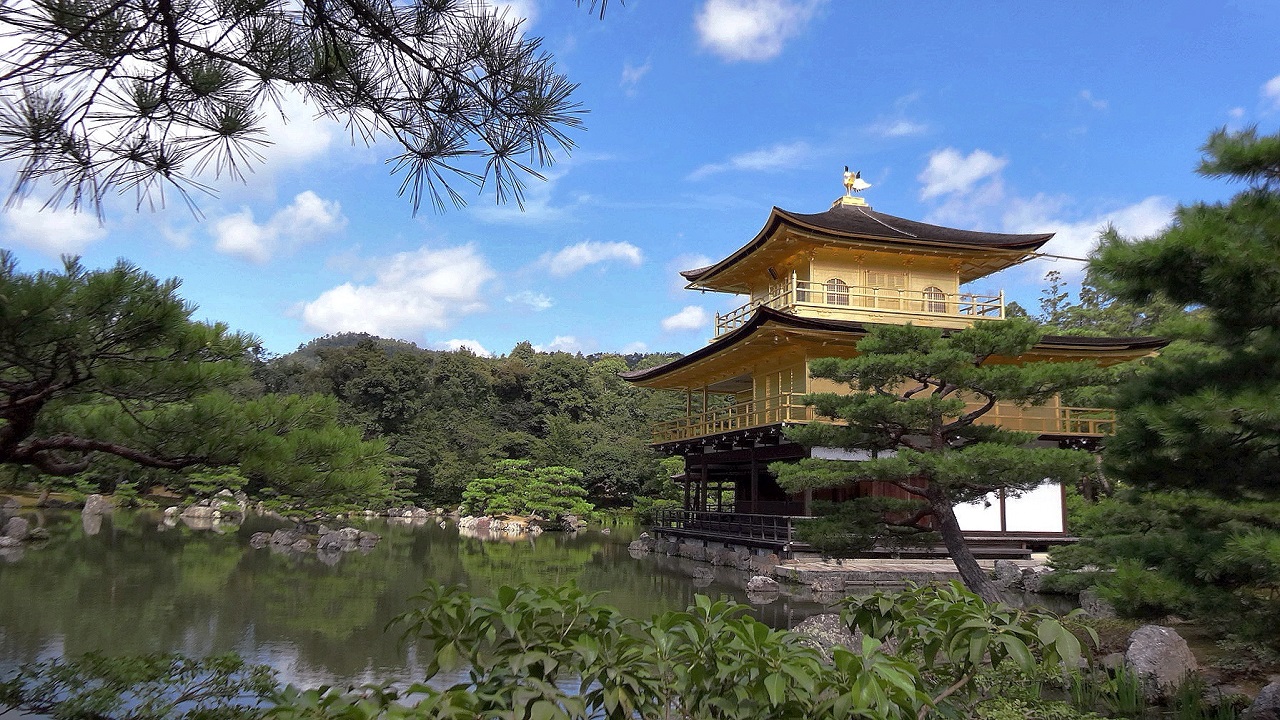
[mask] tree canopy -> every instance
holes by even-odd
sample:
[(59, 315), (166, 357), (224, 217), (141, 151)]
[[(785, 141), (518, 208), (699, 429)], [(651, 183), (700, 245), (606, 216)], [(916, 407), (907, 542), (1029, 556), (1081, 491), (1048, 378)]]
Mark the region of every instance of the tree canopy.
[(257, 346), (254, 337), (189, 319), (195, 308), (179, 298), (177, 280), (160, 280), (122, 261), (109, 270), (88, 271), (74, 258), (65, 259), (63, 270), (22, 274), (10, 253), (0, 250), (0, 465), (31, 467), (45, 476), (75, 476), (116, 459), (132, 465), (178, 472), (232, 467), (252, 481), (251, 489), (321, 503), (327, 500), (374, 501), (386, 498), (386, 444), (362, 440), (358, 431), (337, 426), (337, 402), (321, 396), (264, 395), (248, 392), (248, 352)]
[(48, 202), (100, 208), (104, 196), (118, 191), (136, 192), (138, 204), (163, 199), (167, 189), (188, 197), (192, 190), (208, 191), (206, 175), (240, 177), (262, 159), (259, 150), (270, 142), (264, 131), (265, 114), (279, 111), (284, 92), (297, 92), (317, 114), (344, 121), (354, 137), (370, 144), (385, 137), (398, 147), (390, 163), (416, 211), (425, 197), (438, 208), (465, 201), (453, 183), (460, 179), (482, 187), (491, 182), (498, 201), (522, 198), (523, 181), (574, 145), (567, 132), (581, 125), (581, 110), (571, 97), (576, 86), (558, 72), (537, 38), (525, 37), (517, 20), (484, 3), (467, 0), (436, 0), (402, 3), (380, 0), (301, 1), (271, 0), (38, 0), (0, 5), (0, 21), (13, 47), (0, 63), (0, 159), (20, 161), (11, 202), (46, 184), (54, 190)]
[(861, 497), (845, 503), (845, 522), (829, 523), (822, 529), (839, 537), (852, 533), (888, 536), (897, 531), (936, 530), (968, 587), (991, 601), (1000, 596), (967, 545), (953, 509), (955, 505), (977, 501), (995, 492), (1021, 493), (1048, 481), (1074, 482), (1093, 465), (1090, 455), (1080, 451), (1026, 446), (1035, 436), (977, 423), (1001, 402), (1029, 405), (1042, 404), (1064, 390), (1087, 382), (1097, 370), (1089, 363), (1034, 363), (988, 362), (993, 359), (1015, 359), (1035, 345), (1041, 335), (1033, 322), (1022, 320), (981, 322), (971, 328), (946, 334), (938, 329), (911, 326), (876, 326), (857, 346), (859, 355), (851, 359), (827, 358), (811, 364), (812, 375), (847, 383), (854, 392), (848, 394), (818, 393), (806, 397), (820, 415), (845, 421), (847, 425), (812, 424), (792, 431), (790, 438), (807, 445), (835, 446), (863, 452), (865, 459), (855, 461), (811, 459), (771, 465), (781, 485), (792, 493), (809, 488), (837, 488), (861, 482), (884, 482), (904, 492), (904, 499), (890, 503), (883, 498)]
[(1196, 203), (1178, 208), (1170, 227), (1155, 237), (1134, 241), (1109, 232), (1092, 261), (1092, 269), (1118, 298), (1141, 304), (1162, 299), (1195, 312), (1180, 328), (1183, 339), (1192, 341), (1152, 362), (1151, 368), (1122, 389), (1119, 431), (1106, 456), (1112, 471), (1132, 483), (1156, 488), (1197, 488), (1235, 497), (1280, 498), (1280, 339), (1280, 271), (1280, 134), (1260, 136), (1253, 129), (1232, 133), (1221, 129), (1208, 139), (1199, 173), (1248, 185), (1228, 202)]

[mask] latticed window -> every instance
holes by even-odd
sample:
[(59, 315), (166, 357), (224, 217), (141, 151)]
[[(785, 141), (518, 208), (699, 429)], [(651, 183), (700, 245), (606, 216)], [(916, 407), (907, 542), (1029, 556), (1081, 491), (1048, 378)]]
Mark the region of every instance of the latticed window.
[(935, 286), (929, 286), (923, 290), (923, 295), (927, 312), (943, 313), (947, 312), (946, 297), (944, 292), (939, 288)]
[(850, 303), (850, 298), (848, 285), (842, 280), (838, 278), (832, 278), (825, 283), (826, 293), (826, 304), (833, 305), (848, 306)]

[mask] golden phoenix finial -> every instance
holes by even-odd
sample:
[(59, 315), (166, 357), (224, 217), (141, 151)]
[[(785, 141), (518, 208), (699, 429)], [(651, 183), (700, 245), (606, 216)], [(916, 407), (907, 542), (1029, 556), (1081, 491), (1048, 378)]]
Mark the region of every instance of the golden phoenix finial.
[(852, 196), (852, 193), (859, 192), (872, 186), (860, 178), (860, 172), (851, 172), (848, 166), (844, 166), (843, 183), (846, 190), (846, 196)]

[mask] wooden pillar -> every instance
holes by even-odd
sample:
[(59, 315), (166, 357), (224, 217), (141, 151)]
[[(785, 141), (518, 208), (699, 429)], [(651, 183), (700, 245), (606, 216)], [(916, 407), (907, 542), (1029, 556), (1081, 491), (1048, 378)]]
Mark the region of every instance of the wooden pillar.
[(759, 501), (759, 464), (757, 458), (757, 451), (755, 447), (752, 447), (750, 453), (750, 489), (748, 498), (750, 502), (750, 512), (760, 512), (756, 507)]
[(691, 483), (692, 483), (689, 460), (686, 455), (684, 479), (684, 499), (683, 506), (685, 510), (691, 510)]
[(701, 479), (699, 484), (698, 493), (697, 509), (702, 510), (707, 510), (707, 491), (709, 480), (709, 472), (707, 464), (704, 456), (704, 462), (702, 466)]

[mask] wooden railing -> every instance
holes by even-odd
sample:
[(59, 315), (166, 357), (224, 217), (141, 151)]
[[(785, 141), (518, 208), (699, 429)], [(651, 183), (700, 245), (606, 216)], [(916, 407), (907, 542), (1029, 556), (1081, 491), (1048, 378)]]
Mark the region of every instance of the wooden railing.
[(806, 310), (844, 310), (852, 312), (863, 310), (921, 316), (1000, 319), (1004, 317), (1004, 301), (1003, 292), (994, 295), (855, 286), (787, 279), (778, 284), (767, 297), (749, 302), (725, 314), (716, 315), (716, 338), (745, 324), (755, 310), (763, 306), (804, 316)]
[[(661, 423), (655, 427), (651, 443), (658, 444), (710, 436), (728, 432), (784, 423), (835, 422), (831, 418), (819, 417), (813, 407), (802, 404), (803, 393), (784, 393), (777, 395), (718, 408)], [(997, 403), (993, 409), (978, 419), (977, 423), (999, 425), (1008, 430), (1051, 436), (1099, 437), (1114, 434), (1116, 419), (1114, 410), (1098, 408), (1035, 406), (1023, 408), (1013, 404)], [(969, 409), (978, 407), (974, 403)]]
[(794, 527), (796, 522), (808, 519), (802, 516), (750, 514), (731, 512), (681, 510), (666, 510), (658, 513), (654, 526), (657, 531), (664, 529), (682, 531), (704, 537), (721, 537), (732, 538), (738, 541), (752, 541), (789, 548), (794, 542)]

